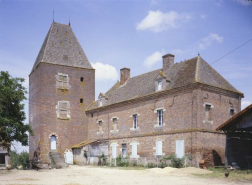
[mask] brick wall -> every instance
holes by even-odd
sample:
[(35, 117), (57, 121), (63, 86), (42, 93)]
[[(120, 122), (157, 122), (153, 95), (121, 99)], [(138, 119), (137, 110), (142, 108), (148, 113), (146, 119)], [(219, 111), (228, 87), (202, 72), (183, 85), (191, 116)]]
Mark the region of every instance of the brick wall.
[[(62, 66), (43, 63), (40, 63), (38, 67), (31, 73), (29, 80), (29, 97), (30, 101), (29, 108), (29, 121), (34, 131), (35, 136), (30, 138), (29, 144), (30, 148), (30, 158), (33, 158), (33, 152), (40, 143), (41, 151), (41, 157), (44, 162), (48, 162), (48, 154), (50, 150), (50, 136), (54, 133), (57, 137), (57, 150), (63, 154), (65, 150), (71, 148), (71, 146), (84, 140), (87, 139), (87, 121), (85, 113), (85, 109), (94, 101), (95, 88), (94, 84), (95, 74), (94, 70)], [(70, 102), (70, 112), (71, 118), (68, 120), (62, 120), (57, 118), (56, 109), (57, 102), (64, 100)], [(69, 74), (69, 84), (72, 88), (63, 91), (56, 88), (56, 76), (59, 73)], [(79, 81), (81, 77), (84, 77), (84, 82)], [(84, 99), (83, 105), (80, 102), (80, 98)]]

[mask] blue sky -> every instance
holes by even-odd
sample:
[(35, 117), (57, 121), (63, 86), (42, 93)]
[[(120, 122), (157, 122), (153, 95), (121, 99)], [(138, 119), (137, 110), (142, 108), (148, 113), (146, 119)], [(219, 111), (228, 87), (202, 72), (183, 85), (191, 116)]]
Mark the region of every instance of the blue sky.
[[(106, 92), (119, 78), (120, 68), (127, 67), (131, 68), (131, 77), (162, 67), (161, 56), (167, 53), (175, 53), (175, 63), (194, 57), (199, 53), (210, 64), (252, 38), (252, 3), (247, 0), (210, 0), (206, 1), (192, 0), (171, 1), (167, 0), (134, 0), (130, 1), (124, 0), (92, 0), (86, 1), (82, 0), (15, 0), (0, 0), (0, 70), (9, 71), (11, 75), (27, 79), (45, 37), (52, 22), (52, 12), (55, 11), (55, 21), (61, 23), (68, 24), (70, 15), (72, 27), (90, 62), (96, 69), (96, 98), (100, 92)], [(252, 102), (252, 90), (251, 86), (252, 76), (252, 41), (212, 65), (215, 69), (240, 91), (244, 93), (245, 97), (242, 101), (243, 107)], [(24, 85), (28, 88), (28, 80)]]

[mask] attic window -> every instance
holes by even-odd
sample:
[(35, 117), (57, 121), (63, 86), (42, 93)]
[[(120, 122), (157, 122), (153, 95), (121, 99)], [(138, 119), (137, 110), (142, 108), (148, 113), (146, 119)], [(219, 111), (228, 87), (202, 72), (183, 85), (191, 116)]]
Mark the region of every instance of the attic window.
[(65, 35), (66, 33), (66, 37), (68, 37), (68, 32), (66, 31)]
[(59, 31), (57, 29), (56, 34), (59, 35)]
[(59, 89), (67, 90), (70, 89), (69, 80), (69, 78), (67, 74), (60, 73), (59, 72), (57, 76), (56, 74), (56, 87)]
[(80, 103), (83, 103), (83, 98), (81, 98), (80, 101)]
[(61, 40), (60, 43), (61, 47), (63, 44)]
[(101, 99), (103, 98), (99, 99), (99, 106), (102, 106), (103, 104), (103, 100)]
[(160, 81), (162, 80), (158, 81), (158, 90), (161, 90), (162, 88), (162, 81)]
[(70, 119), (70, 105), (69, 101), (58, 101), (58, 105), (56, 106), (57, 112), (56, 110), (57, 116), (57, 118), (62, 119)]
[(235, 111), (232, 107), (230, 110), (230, 116), (233, 116), (235, 112)]
[(68, 56), (66, 55), (64, 55), (63, 58), (63, 60), (67, 61), (68, 60)]
[(80, 80), (82, 83), (84, 81), (84, 77), (81, 77)]

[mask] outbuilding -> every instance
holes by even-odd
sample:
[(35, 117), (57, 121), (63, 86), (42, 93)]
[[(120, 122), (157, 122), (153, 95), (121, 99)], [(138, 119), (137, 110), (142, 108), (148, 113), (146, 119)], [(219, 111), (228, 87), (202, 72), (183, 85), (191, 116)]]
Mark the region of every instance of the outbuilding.
[(216, 130), (219, 131), (221, 130), (225, 132), (227, 137), (226, 138), (225, 160), (225, 165), (234, 167), (244, 169), (252, 168), (252, 104), (246, 108), (232, 117), (227, 121), (218, 127)]

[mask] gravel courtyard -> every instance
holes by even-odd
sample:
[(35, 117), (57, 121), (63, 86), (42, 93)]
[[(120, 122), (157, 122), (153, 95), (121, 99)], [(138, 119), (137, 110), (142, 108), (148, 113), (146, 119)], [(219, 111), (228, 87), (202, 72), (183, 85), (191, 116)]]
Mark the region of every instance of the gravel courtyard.
[[(0, 184), (9, 185), (31, 185), (36, 184), (73, 185), (133, 185), (137, 184), (150, 185), (162, 185), (166, 184), (179, 185), (207, 185), (236, 184), (241, 184), (241, 182), (231, 182), (226, 179), (213, 179), (205, 178), (204, 179), (204, 174), (211, 173), (210, 171), (193, 168), (176, 169), (170, 168), (161, 169), (153, 168), (155, 169), (133, 170), (124, 170), (115, 168), (97, 167), (71, 166), (65, 169), (57, 169), (36, 171), (34, 170), (24, 170), (0, 171)], [(198, 177), (191, 174), (201, 174), (203, 177)], [(252, 183), (244, 182), (243, 185), (247, 185)]]

